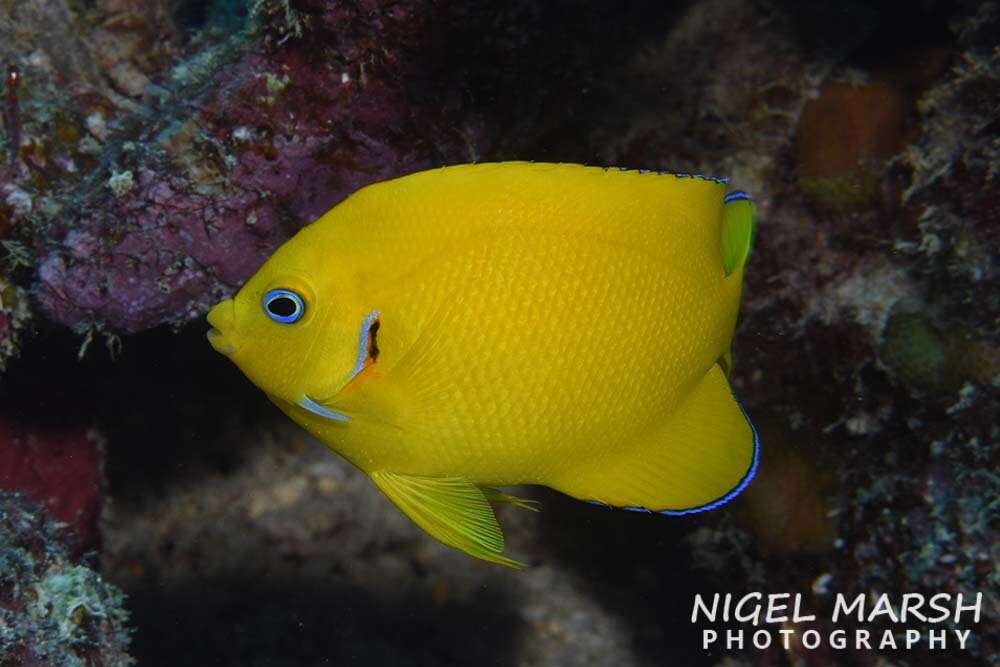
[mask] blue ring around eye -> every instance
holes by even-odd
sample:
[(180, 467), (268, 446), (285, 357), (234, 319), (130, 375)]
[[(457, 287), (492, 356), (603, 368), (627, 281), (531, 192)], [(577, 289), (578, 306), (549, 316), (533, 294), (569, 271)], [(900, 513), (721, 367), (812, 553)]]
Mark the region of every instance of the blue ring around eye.
[[(284, 324), (291, 324), (301, 319), (305, 312), (305, 303), (302, 297), (298, 294), (290, 290), (281, 288), (271, 290), (264, 296), (263, 305), (265, 312), (269, 318), (276, 322)], [(280, 299), (288, 299), (294, 302), (294, 309), (288, 316), (273, 312), (270, 308), (271, 304)]]

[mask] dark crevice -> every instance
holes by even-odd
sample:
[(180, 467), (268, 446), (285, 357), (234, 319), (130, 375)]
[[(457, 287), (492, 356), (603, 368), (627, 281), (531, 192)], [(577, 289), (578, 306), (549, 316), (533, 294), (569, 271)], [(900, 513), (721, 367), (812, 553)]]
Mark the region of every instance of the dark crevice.
[(248, 2), (241, 0), (177, 0), (173, 3), (172, 12), (175, 23), (180, 30), (186, 33), (194, 33), (200, 30), (213, 28), (224, 29), (232, 29), (245, 22), (248, 16)]

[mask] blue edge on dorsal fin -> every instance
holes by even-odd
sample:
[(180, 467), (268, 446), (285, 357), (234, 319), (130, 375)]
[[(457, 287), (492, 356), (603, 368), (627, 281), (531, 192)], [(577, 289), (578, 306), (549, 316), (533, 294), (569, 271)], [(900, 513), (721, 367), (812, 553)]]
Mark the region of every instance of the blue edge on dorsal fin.
[[(719, 177), (707, 175), (691, 173), (675, 172), (667, 170), (656, 169), (656, 170), (642, 168), (635, 170), (642, 174), (651, 173), (655, 173), (659, 175), (671, 175), (677, 178), (691, 178), (709, 181), (725, 185), (728, 184), (730, 179), (727, 177)], [(629, 167), (619, 166), (616, 168), (621, 171), (633, 171)]]
[(645, 513), (649, 514), (656, 513), (671, 516), (680, 516), (700, 513), (716, 509), (730, 502), (746, 489), (755, 476), (759, 468), (760, 446), (759, 433), (742, 405), (737, 399), (737, 404), (743, 413), (753, 434), (754, 446), (752, 461), (750, 467), (736, 487), (722, 497), (704, 505), (678, 510), (662, 510), (656, 511), (643, 507), (633, 506), (617, 507), (595, 500), (585, 500), (589, 503), (611, 509), (622, 509), (628, 511)]

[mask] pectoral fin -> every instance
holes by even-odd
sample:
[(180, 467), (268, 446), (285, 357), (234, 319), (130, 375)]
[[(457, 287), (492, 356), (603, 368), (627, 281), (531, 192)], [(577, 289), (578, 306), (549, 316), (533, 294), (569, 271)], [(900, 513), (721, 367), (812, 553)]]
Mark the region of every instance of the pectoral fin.
[(382, 471), (371, 473), (372, 480), (410, 519), (440, 542), (480, 559), (520, 569), (523, 564), (502, 555), (504, 550), (504, 537), (486, 495), (473, 482), (460, 478), (441, 478), (406, 475)]

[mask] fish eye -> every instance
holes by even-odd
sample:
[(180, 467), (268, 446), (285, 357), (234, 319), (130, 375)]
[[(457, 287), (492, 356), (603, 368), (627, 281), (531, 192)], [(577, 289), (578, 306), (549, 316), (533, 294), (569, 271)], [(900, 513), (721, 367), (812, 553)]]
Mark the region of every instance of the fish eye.
[(287, 289), (275, 289), (270, 291), (264, 296), (263, 307), (269, 318), (276, 322), (284, 324), (291, 324), (301, 319), (305, 312), (305, 302), (299, 294)]

